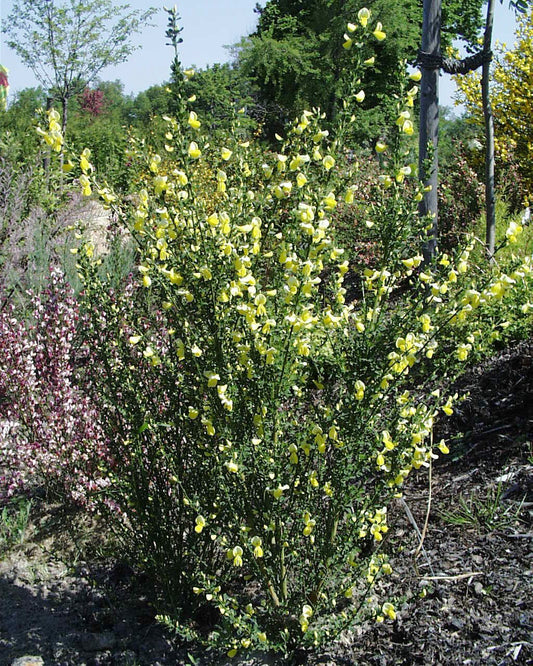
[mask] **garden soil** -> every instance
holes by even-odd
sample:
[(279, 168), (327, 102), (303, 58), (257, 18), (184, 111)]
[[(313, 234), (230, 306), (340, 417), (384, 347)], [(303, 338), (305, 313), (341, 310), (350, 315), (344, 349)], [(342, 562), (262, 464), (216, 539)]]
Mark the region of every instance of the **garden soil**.
[[(527, 341), (503, 352), (463, 375), (456, 390), (470, 393), (436, 434), (446, 438), (452, 453), (408, 481), (404, 496), (391, 510), (388, 541), (394, 573), (383, 584), (382, 592), (396, 600), (397, 619), (380, 624), (366, 621), (321, 651), (302, 652), (296, 656), (299, 663), (314, 666), (355, 665), (504, 665), (533, 663), (533, 442), (533, 342)], [(0, 666), (109, 666), (205, 665), (229, 663), (254, 666), (283, 663), (281, 657), (262, 653), (226, 661), (176, 641), (156, 622), (146, 580), (123, 562), (108, 559), (101, 524), (36, 498), (24, 542), (0, 556)]]

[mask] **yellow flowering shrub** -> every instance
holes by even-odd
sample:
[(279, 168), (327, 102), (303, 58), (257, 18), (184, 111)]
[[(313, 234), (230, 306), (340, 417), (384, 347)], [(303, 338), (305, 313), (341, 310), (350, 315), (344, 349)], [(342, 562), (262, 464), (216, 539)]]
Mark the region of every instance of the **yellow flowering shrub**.
[[(512, 284), (479, 274), (475, 288), (470, 279), (470, 248), (423, 267), (420, 249), (428, 221), (419, 219), (416, 206), (423, 192), (409, 181), (415, 174), (400, 145), (411, 133), (409, 103), (415, 93), (412, 88), (398, 109), (398, 151), (379, 145), (382, 197), (368, 205), (366, 221), (381, 249), (377, 262), (355, 275), (337, 241), (333, 215), (339, 204), (354, 205), (354, 166), (346, 156), (342, 127), (330, 138), (319, 110), (304, 111), (280, 139), (278, 151), (265, 151), (259, 143), (229, 136), (217, 143), (203, 133), (202, 119), (180, 98), (177, 117), (167, 117), (165, 154), (154, 153), (142, 145), (130, 148), (137, 180), (135, 194), (123, 199), (98, 182), (85, 151), (81, 158), (79, 182), (85, 194), (98, 191), (137, 246), (136, 272), (124, 290), (111, 289), (91, 245), (83, 243), (76, 254), (83, 287), (84, 335), (101, 364), (89, 381), (97, 399), (114, 464), (107, 470), (112, 485), (100, 495), (141, 566), (153, 574), (165, 593), (161, 619), (184, 637), (223, 647), (231, 657), (243, 650), (267, 646), (288, 652), (300, 645), (325, 643), (367, 612), (379, 622), (396, 618), (393, 602), (368, 593), (392, 569), (382, 548), (389, 529), (387, 508), (413, 470), (424, 468), (448, 447), (432, 442), (433, 423), (440, 413), (451, 413), (456, 397), (423, 390), (437, 360), (449, 369), (464, 361), (476, 344), (476, 335), (465, 325)], [(353, 123), (360, 93), (355, 85), (345, 104), (344, 122)], [(363, 28), (371, 18), (368, 10), (357, 17)], [(381, 25), (376, 26), (372, 38), (386, 38)], [(213, 623), (202, 627), (198, 618), (208, 616)]]

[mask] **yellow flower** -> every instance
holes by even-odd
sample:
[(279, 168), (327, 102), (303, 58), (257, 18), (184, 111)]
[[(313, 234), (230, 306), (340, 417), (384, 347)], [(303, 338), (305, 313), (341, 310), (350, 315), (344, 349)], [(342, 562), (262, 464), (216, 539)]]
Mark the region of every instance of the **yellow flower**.
[(347, 34), (344, 34), (344, 37), (345, 41), (344, 41), (342, 46), (347, 50), (348, 50), (352, 47), (353, 41)]
[(442, 440), (438, 445), (438, 447), (437, 447), (443, 454), (447, 454), (449, 453), (449, 449), (446, 444), (444, 440)]
[(86, 171), (92, 170), (92, 166), (89, 161), (88, 161), (91, 155), (91, 151), (87, 148), (85, 148), (82, 153), (80, 157), (80, 167), (82, 170), (84, 174), (88, 172)]
[(299, 169), (301, 165), (310, 161), (309, 155), (305, 154), (299, 154), (292, 159), (289, 165), (289, 169), (292, 171), (295, 171)]
[(333, 210), (336, 206), (337, 204), (335, 194), (334, 192), (331, 192), (327, 194), (322, 203), (327, 210)]
[(401, 127), (402, 132), (410, 136), (414, 133), (414, 126), (411, 120), (406, 120)]
[(322, 163), (323, 163), (324, 168), (328, 171), (335, 165), (335, 161), (333, 157), (330, 155), (326, 155), (323, 159)]
[(422, 76), (422, 74), (420, 70), (416, 70), (409, 75), (409, 79), (415, 82), (419, 82), (421, 80)]
[(155, 176), (153, 180), (155, 194), (158, 195), (167, 190), (167, 184), (168, 176)]
[(372, 66), (375, 62), (375, 57), (373, 56), (363, 61), (363, 64), (367, 66)]
[(364, 90), (360, 90), (355, 96), (356, 101), (360, 103), (362, 103), (363, 102), (365, 98), (365, 94)]
[(361, 380), (357, 380), (354, 385), (355, 393), (356, 400), (360, 401), (363, 400), (365, 391), (365, 385)]
[(387, 144), (381, 141), (378, 141), (375, 148), (377, 153), (383, 153), (387, 148)]
[(263, 557), (262, 541), (260, 537), (256, 536), (254, 536), (251, 540), (252, 546), (254, 546), (254, 557), (259, 558)]
[(198, 119), (197, 114), (193, 111), (192, 110), (189, 114), (188, 123), (193, 129), (199, 129), (201, 125), (201, 123)]
[(370, 10), (366, 8), (361, 8), (358, 13), (358, 17), (360, 24), (365, 28), (371, 15), (371, 11)]
[(379, 41), (383, 41), (386, 37), (386, 33), (382, 31), (382, 26), (381, 22), (378, 22), (374, 31), (373, 32), (374, 37)]
[(297, 174), (296, 180), (297, 186), (300, 188), (304, 186), (307, 182), (307, 180), (306, 176), (302, 173), (301, 172)]
[(396, 613), (393, 604), (389, 602), (386, 602), (382, 607), (382, 613), (388, 617), (393, 621), (396, 617)]
[(205, 526), (206, 526), (206, 522), (204, 517), (200, 515), (198, 517), (197, 515), (195, 522), (196, 522), (195, 531), (197, 533), (201, 533)]
[(283, 495), (284, 491), (289, 489), (289, 485), (283, 485), (279, 484), (278, 487), (271, 491), (275, 499), (280, 499)]
[(228, 161), (231, 157), (233, 153), (232, 152), (232, 151), (227, 148), (222, 148), (221, 151), (221, 156), (223, 160)]
[(457, 349), (456, 353), (458, 360), (463, 361), (467, 359), (469, 351), (470, 351), (472, 347), (471, 344), (467, 343), (468, 344), (460, 344)]
[(239, 566), (239, 567), (243, 565), (242, 554), (243, 556), (243, 549), (239, 546), (234, 547), (232, 551), (233, 562), (234, 566)]
[(301, 627), (302, 632), (306, 632), (309, 626), (309, 620), (313, 614), (313, 610), (311, 606), (307, 604), (305, 604), (302, 609), (302, 612), (299, 619)]
[(347, 29), (349, 32), (353, 32), (355, 31), (357, 27), (356, 25), (352, 23), (348, 23), (347, 25)]
[(84, 173), (80, 177), (79, 181), (81, 186), (82, 186), (82, 192), (83, 196), (90, 196), (92, 192), (92, 191), (89, 179)]
[(193, 77), (195, 73), (195, 70), (193, 69), (188, 69), (183, 71), (184, 76), (187, 80)]
[(188, 151), (189, 156), (193, 159), (198, 159), (201, 155), (201, 151), (198, 146), (196, 142), (191, 142), (189, 146)]
[(523, 227), (519, 224), (514, 221), (511, 221), (506, 231), (506, 237), (510, 243), (517, 243), (517, 238), (523, 231)]

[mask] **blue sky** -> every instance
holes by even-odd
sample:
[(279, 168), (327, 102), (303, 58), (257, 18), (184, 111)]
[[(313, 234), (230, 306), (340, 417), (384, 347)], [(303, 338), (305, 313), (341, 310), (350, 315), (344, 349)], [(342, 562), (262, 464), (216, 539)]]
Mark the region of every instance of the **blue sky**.
[[(210, 64), (227, 61), (230, 55), (225, 46), (235, 44), (243, 36), (253, 31), (258, 17), (253, 11), (257, 0), (178, 0), (177, 5), (184, 29), (182, 35), (184, 41), (181, 47), (181, 60), (186, 67), (193, 66), (204, 67)], [(172, 51), (165, 43), (166, 13), (161, 9), (153, 19), (154, 27), (148, 27), (137, 38), (140, 49), (134, 53), (125, 64), (105, 69), (100, 77), (104, 80), (122, 80), (126, 93), (136, 93), (168, 79)], [(0, 63), (9, 68), (12, 93), (23, 88), (38, 85), (32, 73), (22, 65), (12, 50), (3, 44), (0, 49)], [(514, 41), (515, 16), (508, 8), (508, 1), (504, 0), (504, 4), (496, 3), (494, 38), (511, 46)], [(442, 104), (452, 106), (454, 85), (449, 76), (445, 75), (440, 78), (440, 96)], [(116, 4), (127, 4), (136, 9), (146, 9), (151, 6), (160, 6), (154, 1), (126, 0)], [(3, 23), (11, 11), (14, 0), (0, 0), (0, 15)], [(171, 0), (166, 6), (172, 6), (176, 0)]]

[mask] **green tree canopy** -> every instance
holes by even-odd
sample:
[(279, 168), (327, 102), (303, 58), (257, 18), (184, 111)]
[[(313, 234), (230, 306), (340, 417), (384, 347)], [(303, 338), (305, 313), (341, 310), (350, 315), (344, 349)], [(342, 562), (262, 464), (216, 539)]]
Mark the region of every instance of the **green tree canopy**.
[[(259, 90), (259, 99), (278, 104), (290, 118), (304, 107), (320, 107), (326, 112), (329, 119), (333, 120), (342, 97), (346, 79), (350, 71), (350, 55), (343, 47), (343, 36), (348, 22), (356, 22), (358, 11), (365, 5), (372, 11), (372, 22), (381, 21), (387, 34), (386, 39), (373, 45), (377, 66), (368, 69), (361, 86), (367, 94), (357, 122), (357, 138), (374, 137), (384, 130), (395, 103), (395, 96), (402, 85), (405, 62), (415, 62), (420, 44), (422, 13), (420, 0), (374, 0), (366, 3), (361, 0), (269, 0), (264, 7), (257, 5), (259, 19), (256, 31), (240, 43), (238, 50), (238, 58), (243, 71)], [(443, 20), (448, 29), (443, 43), (450, 43), (453, 37), (459, 36), (468, 41), (474, 40), (481, 25), (481, 0), (446, 0)]]
[(110, 0), (14, 0), (13, 8), (5, 23), (3, 31), (8, 36), (7, 43), (18, 55), (24, 64), (30, 68), (42, 86), (61, 102), (63, 113), (63, 132), (66, 128), (68, 100), (83, 90), (86, 85), (95, 79), (105, 67), (125, 61), (136, 48), (131, 42), (132, 35), (141, 31), (155, 10), (151, 9), (144, 11), (130, 10), (129, 5), (116, 5)]

